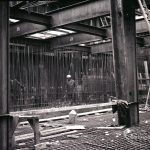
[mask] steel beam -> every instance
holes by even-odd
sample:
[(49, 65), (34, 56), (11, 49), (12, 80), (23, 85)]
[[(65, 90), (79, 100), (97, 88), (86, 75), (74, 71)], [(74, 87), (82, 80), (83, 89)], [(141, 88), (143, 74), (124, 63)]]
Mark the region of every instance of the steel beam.
[[(13, 26), (11, 27), (13, 31), (16, 31), (16, 35), (18, 36), (19, 36), (18, 31), (17, 33), (17, 28), (22, 28), (22, 26), (26, 26), (27, 27), (31, 26), (31, 24), (32, 23), (34, 23), (43, 24), (48, 26), (47, 28), (52, 27), (50, 28), (58, 27), (70, 24), (70, 23), (77, 22), (88, 19), (106, 14), (106, 13), (109, 9), (109, 4), (107, 1), (103, 0), (99, 1), (95, 0), (96, 1), (83, 3), (80, 6), (79, 4), (72, 7), (66, 7), (68, 8), (58, 10), (50, 14), (50, 18), (47, 16), (41, 15), (33, 12), (29, 13), (27, 11), (23, 10), (17, 10), (11, 9), (11, 11), (10, 16), (15, 19), (19, 19), (24, 21), (31, 22), (29, 23), (21, 23), (16, 25), (18, 26)], [(30, 29), (26, 28), (27, 31), (23, 30), (27, 33), (31, 34), (32, 32)], [(96, 29), (93, 28), (89, 30), (95, 34)], [(43, 31), (43, 28), (46, 28), (46, 26), (41, 26), (42, 29), (38, 28), (39, 30), (37, 31)], [(82, 25), (82, 30), (87, 31), (87, 26), (83, 28), (83, 26)], [(102, 29), (99, 29), (101, 35), (104, 30), (102, 32)], [(79, 26), (78, 24), (77, 28), (78, 27), (76, 30), (79, 30)], [(14, 33), (11, 37), (14, 37), (15, 35)], [(20, 31), (20, 37), (22, 34), (21, 33)], [(34, 24), (32, 25), (33, 26), (34, 26)], [(70, 15), (71, 14), (73, 15)], [(71, 26), (72, 28), (72, 25)], [(34, 34), (34, 31), (33, 32)], [(23, 34), (24, 36), (24, 33)]]
[(108, 0), (95, 0), (93, 1), (88, 1), (85, 3), (78, 4), (71, 7), (66, 7), (68, 8), (61, 9), (54, 11), (49, 14), (51, 16), (52, 20), (52, 27), (58, 27), (63, 26), (68, 24), (77, 22), (93, 18), (103, 15), (107, 14), (110, 10), (110, 5)]
[(107, 30), (106, 29), (102, 29), (97, 27), (87, 25), (79, 23), (74, 23), (76, 24), (70, 24), (63, 27), (70, 30), (73, 30), (79, 32), (86, 33), (94, 35), (97, 35), (103, 37), (107, 37)]
[(76, 45), (84, 43), (86, 43), (98, 40), (102, 40), (102, 37), (98, 36), (91, 35), (82, 33), (77, 33), (73, 34), (65, 36), (55, 38), (48, 40), (46, 40), (50, 42), (50, 46), (52, 50), (53, 49), (63, 47), (69, 46)]
[[(70, 28), (74, 28), (75, 26), (71, 24), (73, 23), (88, 19), (104, 15), (105, 14), (109, 14), (110, 12), (110, 5), (108, 0), (104, 0), (98, 1), (99, 0), (95, 0), (91, 2), (89, 1), (82, 3), (57, 10), (50, 13), (50, 17), (35, 13), (32, 12), (28, 13), (27, 11), (23, 10), (16, 10), (12, 8), (10, 14), (12, 18), (21, 19), (21, 20), (31, 22), (29, 23), (23, 23), (17, 24), (17, 26), (12, 25), (13, 36), (10, 37), (15, 37), (15, 35), (20, 36), (24, 35), (24, 33), (20, 32), (20, 34), (17, 33), (19, 33), (16, 28), (22, 28), (22, 26), (25, 26), (27, 31), (26, 32), (24, 28), (25, 33), (28, 33), (31, 34), (36, 32), (33, 29), (33, 33), (30, 26), (34, 26), (35, 25), (30, 23), (32, 22), (33, 23), (43, 24), (45, 25), (41, 26), (41, 30), (39, 27), (36, 31), (37, 32), (43, 31), (43, 28), (46, 29), (46, 27), (49, 28), (60, 27), (66, 25), (67, 25), (68, 28), (70, 23)], [(140, 26), (141, 26), (141, 22), (138, 22), (137, 23), (137, 32), (142, 32)], [(85, 30), (87, 33), (87, 27), (84, 26), (84, 29), (83, 26), (80, 30), (82, 29), (85, 33)], [(95, 33), (94, 28), (90, 30), (91, 32), (91, 34)], [(142, 22), (143, 22), (144, 30), (147, 30), (147, 27), (145, 26), (143, 20)], [(79, 27), (76, 25), (76, 30), (79, 30)], [(27, 28), (28, 26), (29, 28), (29, 29)], [(102, 31), (101, 30), (100, 35)], [(46, 25), (48, 26), (43, 26)], [(15, 33), (16, 30), (16, 35)]]
[[(78, 46), (73, 44), (72, 46), (65, 46), (60, 44), (59, 46), (51, 46), (51, 48), (49, 48), (49, 50), (54, 49), (60, 49), (58, 48), (62, 49), (63, 46), (63, 49), (70, 49), (80, 51), (82, 51), (94, 53), (103, 53), (112, 52), (112, 41), (108, 42), (94, 45), (88, 47), (84, 46)], [(49, 47), (48, 45), (50, 45), (50, 40), (48, 41), (49, 40), (44, 41), (46, 40), (41, 40), (26, 38), (16, 38), (16, 39), (19, 43), (23, 45), (23, 44), (27, 43), (25, 44), (29, 45), (31, 44), (40, 46), (41, 44), (45, 44)], [(143, 48), (139, 46), (137, 44), (137, 50), (138, 48), (137, 52), (139, 53), (141, 49), (143, 50)], [(141, 54), (141, 56), (144, 56), (148, 53), (146, 52), (146, 54), (144, 54), (144, 51), (143, 51), (139, 54)], [(148, 48), (144, 48), (147, 52), (149, 50)], [(15, 42), (15, 40), (13, 40), (12, 42), (11, 40), (11, 44)], [(149, 41), (149, 39), (147, 36), (146, 40)], [(91, 40), (93, 40), (92, 37)], [(48, 52), (50, 51), (45, 51)], [(83, 40), (84, 42), (84, 39)]]
[(41, 15), (36, 13), (30, 12), (28, 13), (27, 11), (23, 10), (18, 10), (11, 8), (10, 18), (11, 17), (15, 19), (18, 19), (29, 22), (43, 24), (49, 25), (49, 24), (53, 25), (50, 27), (58, 27), (63, 26), (68, 24), (77, 22), (88, 19), (96, 17), (107, 14), (110, 10), (110, 5), (108, 0), (93, 0), (95, 1), (90, 1), (75, 5), (65, 8), (54, 11), (49, 14), (49, 16)]
[(146, 23), (144, 19), (139, 19), (141, 20), (137, 20), (136, 23), (136, 33), (141, 33), (148, 32), (148, 28)]
[[(57, 27), (58, 27), (81, 21), (104, 15), (110, 13), (110, 7), (109, 0), (103, 0), (97, 1), (99, 0), (95, 0), (93, 1), (89, 1), (64, 8), (59, 9), (51, 12), (49, 17), (44, 15), (31, 12), (28, 13), (27, 11), (23, 10), (18, 10), (11, 8), (10, 18), (11, 17), (15, 19), (20, 19), (20, 20), (29, 22), (42, 24), (50, 26), (50, 23), (52, 28)], [(147, 0), (147, 4), (150, 4), (149, 0)]]
[[(33, 34), (37, 32), (40, 32), (50, 29), (49, 27), (45, 25), (41, 25), (37, 24), (24, 22), (25, 23), (17, 23), (10, 26), (10, 38), (12, 38), (28, 35)], [(78, 24), (71, 24), (64, 27), (64, 28), (80, 32), (85, 33), (91, 34), (93, 35), (97, 35), (103, 37), (107, 37), (108, 35), (107, 29), (103, 29), (96, 27), (91, 26), (77, 23)]]
[(103, 53), (112, 52), (112, 42), (106, 42), (108, 43), (104, 43), (91, 46), (91, 53)]
[(142, 37), (136, 37), (136, 43), (140, 46), (144, 46), (145, 44), (145, 39)]
[(8, 122), (8, 118), (7, 114), (9, 113), (8, 100), (8, 58), (9, 40), (9, 33), (8, 35), (9, 27), (9, 1), (0, 1), (0, 38), (0, 150), (9, 150), (9, 137)]
[(119, 125), (124, 124), (131, 126), (139, 123), (139, 117), (138, 106), (136, 103), (138, 102), (137, 85), (137, 81), (136, 50), (136, 41), (135, 36), (136, 38), (135, 21), (135, 0), (131, 1), (132, 0), (114, 0), (112, 1), (111, 2), (111, 7), (112, 27), (112, 37), (114, 62), (115, 78), (116, 92), (116, 96), (118, 99), (122, 99), (127, 101), (129, 103), (135, 103), (128, 109), (130, 110), (129, 115), (129, 116), (125, 118), (123, 117), (124, 113), (125, 112), (121, 111), (118, 114)]
[(47, 16), (40, 14), (32, 12), (27, 12), (26, 10), (22, 10), (13, 8), (10, 8), (10, 18), (16, 19), (27, 22), (35, 23), (44, 25), (48, 25), (51, 26), (51, 17), (49, 16)]
[[(57, 37), (52, 39), (44, 40), (48, 43), (50, 42), (51, 44), (51, 48), (54, 49), (60, 47), (64, 47), (70, 45), (75, 45), (83, 43), (91, 42), (93, 41), (100, 40), (104, 39), (103, 38), (101, 33), (101, 37), (99, 34), (95, 36), (96, 35), (77, 33), (76, 34), (66, 35), (67, 36)], [(23, 26), (20, 30), (19, 28), (17, 33), (16, 30), (12, 28), (10, 31), (12, 37), (15, 31), (16, 37), (18, 33), (19, 35), (24, 33), (24, 35), (27, 35), (32, 29), (35, 33), (38, 29), (39, 28), (45, 30), (45, 27), (45, 26), (40, 25), (36, 25), (32, 26), (32, 24), (27, 28), (29, 29), (24, 31), (22, 30), (26, 28), (24, 27)], [(137, 37), (137, 44), (140, 44), (138, 45), (143, 46), (145, 44), (144, 39), (144, 38)], [(108, 28), (105, 33), (106, 33), (107, 37), (107, 38), (111, 38), (111, 32), (110, 28)], [(30, 39), (30, 41), (32, 40), (33, 42), (37, 41), (35, 40)], [(36, 43), (39, 43), (39, 40), (37, 40), (38, 42)], [(44, 42), (45, 41), (41, 40), (42, 41)], [(42, 28), (43, 26), (44, 28)], [(97, 47), (96, 45), (95, 47)], [(26, 26), (26, 23), (25, 24)], [(28, 32), (25, 32), (26, 31)]]
[[(71, 46), (80, 44), (84, 43), (93, 42), (98, 40), (102, 40), (103, 38), (99, 36), (96, 36), (88, 34), (80, 33), (75, 33), (77, 34), (73, 34), (64, 36), (51, 39), (45, 41), (48, 43), (49, 41), (51, 49), (60, 48), (68, 46)], [(95, 51), (104, 52), (108, 50), (106, 49), (112, 50), (111, 45), (110, 47), (110, 43), (102, 43), (104, 44), (100, 44), (92, 46), (92, 48), (93, 52), (95, 48)], [(137, 44), (141, 46), (144, 46), (144, 39), (138, 37), (137, 40)]]
[(73, 45), (75, 46), (68, 46), (63, 48), (66, 49), (70, 50), (68, 49), (73, 50), (83, 52), (89, 52), (90, 53), (91, 52), (91, 48), (89, 47), (83, 46), (79, 46)]
[(12, 38), (22, 36), (33, 34), (37, 32), (41, 31), (41, 32), (48, 29), (48, 27), (44, 25), (41, 25), (32, 23), (28, 23), (24, 22), (25, 23), (18, 24), (18, 23), (11, 25), (10, 30), (10, 38)]
[[(31, 45), (31, 44), (39, 47), (44, 44), (47, 48), (45, 51), (45, 52), (49, 52), (53, 50), (52, 49), (57, 49), (61, 48), (59, 49), (61, 50), (65, 49), (70, 50), (68, 49), (73, 50), (84, 52), (91, 52), (91, 48), (86, 46), (78, 46), (76, 45), (63, 47), (62, 49), (62, 47), (57, 48), (59, 47), (55, 47), (51, 49), (50, 47), (48, 46), (50, 46), (50, 42), (48, 41), (43, 40), (39, 40), (27, 38), (18, 38), (20, 39), (16, 39), (17, 43), (19, 42), (20, 44), (20, 46), (27, 46), (24, 44), (30, 45)], [(12, 43), (9, 45), (15, 45), (15, 40), (11, 40), (10, 42)], [(33, 51), (35, 52), (39, 52), (38, 49), (37, 51)]]
[(20, 2), (15, 4), (15, 5), (12, 6), (13, 8), (18, 9), (26, 4), (26, 1), (20, 1)]
[[(114, 51), (113, 50), (112, 45), (112, 41), (109, 42), (98, 44), (91, 46), (91, 53), (106, 53)], [(136, 52), (137, 50), (138, 56), (142, 57), (149, 56), (150, 54), (150, 46), (148, 47), (149, 46), (145, 47), (142, 47), (138, 45), (137, 44), (136, 50), (137, 48)]]
[(147, 46), (150, 45), (150, 34), (149, 36), (145, 36), (144, 38), (144, 42), (145, 44), (143, 45)]
[[(16, 37), (23, 36), (31, 34), (38, 32), (42, 32), (42, 31), (50, 29), (48, 26), (44, 25), (38, 25), (38, 24), (23, 22), (25, 23), (17, 23), (10, 26), (10, 37), (12, 38)], [(111, 35), (110, 27), (106, 28), (108, 30), (97, 28), (99, 27), (91, 27), (90, 29), (90, 26), (77, 23), (76, 24), (72, 24), (64, 26), (65, 27), (69, 29), (75, 30), (78, 31), (85, 33), (88, 33), (94, 35), (105, 36), (106, 33), (106, 36), (110, 37)], [(142, 19), (143, 20), (136, 21), (136, 32), (139, 33), (147, 32), (148, 30), (144, 20)]]
[(146, 5), (150, 5), (150, 1), (149, 0), (145, 0), (145, 2), (148, 4)]
[(140, 57), (144, 58), (148, 58), (150, 55), (150, 44), (149, 46), (141, 47), (137, 47), (137, 52), (138, 56), (137, 54), (138, 57), (136, 58), (140, 58)]

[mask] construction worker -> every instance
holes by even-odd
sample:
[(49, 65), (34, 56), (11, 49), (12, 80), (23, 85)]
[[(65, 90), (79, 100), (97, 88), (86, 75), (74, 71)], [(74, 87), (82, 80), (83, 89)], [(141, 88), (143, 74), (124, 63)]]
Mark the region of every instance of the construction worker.
[(69, 73), (66, 77), (67, 79), (66, 83), (67, 87), (66, 89), (67, 93), (67, 101), (68, 99), (71, 103), (71, 104), (75, 103), (75, 81), (72, 79), (70, 74)]

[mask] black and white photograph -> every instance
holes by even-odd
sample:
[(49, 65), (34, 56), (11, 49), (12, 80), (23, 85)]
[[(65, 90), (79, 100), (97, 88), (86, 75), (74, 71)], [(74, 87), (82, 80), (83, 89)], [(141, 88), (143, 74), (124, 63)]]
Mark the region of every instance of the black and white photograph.
[(2, 0), (0, 3), (0, 150), (150, 150), (150, 0), (44, 0), (16, 1)]

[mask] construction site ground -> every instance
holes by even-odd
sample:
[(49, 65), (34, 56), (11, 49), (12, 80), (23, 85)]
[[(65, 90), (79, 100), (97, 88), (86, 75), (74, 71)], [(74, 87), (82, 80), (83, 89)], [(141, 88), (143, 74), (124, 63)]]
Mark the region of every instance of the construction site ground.
[(99, 110), (91, 110), (87, 112), (78, 113), (76, 120), (74, 124), (70, 124), (69, 121), (68, 114), (60, 117), (59, 116), (51, 118), (45, 118), (40, 119), (40, 128), (39, 126), (41, 136), (40, 139), (40, 143), (35, 146), (34, 141), (33, 132), (30, 126), (25, 122), (19, 124), (15, 132), (16, 149), (25, 150), (30, 150), (34, 149), (39, 150), (79, 150), (133, 150), (146, 150), (150, 149), (150, 111), (144, 111), (140, 110), (140, 125), (127, 128), (122, 126), (118, 126), (117, 119), (117, 113), (113, 114), (110, 107), (106, 108)]

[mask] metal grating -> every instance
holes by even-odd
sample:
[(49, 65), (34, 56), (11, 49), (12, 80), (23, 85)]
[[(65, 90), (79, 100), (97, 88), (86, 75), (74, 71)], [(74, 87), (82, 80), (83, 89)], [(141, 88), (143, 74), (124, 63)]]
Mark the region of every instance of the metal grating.
[[(148, 150), (150, 147), (150, 132), (149, 125), (148, 124), (144, 125), (140, 125), (139, 127), (134, 127), (129, 129), (121, 130), (105, 130), (93, 129), (89, 129), (79, 133), (73, 134), (79, 137), (75, 139), (71, 138), (66, 137), (68, 136), (63, 136), (47, 140), (40, 142), (48, 142), (52, 143), (48, 145), (46, 149), (55, 150), (128, 150)], [(23, 141), (27, 147), (27, 144), (29, 149), (33, 149), (33, 140), (29, 140), (27, 141)]]
[[(60, 150), (81, 150), (79, 149), (85, 150), (89, 149), (94, 150), (127, 150), (125, 149), (132, 150), (139, 150), (144, 149), (146, 150), (150, 148), (150, 143), (149, 136), (146, 136), (150, 133), (149, 130), (138, 130), (142, 128), (140, 127), (138, 128), (132, 129), (132, 134), (130, 134), (126, 136), (122, 130), (108, 130), (98, 130), (88, 131), (85, 133), (78, 139), (63, 145), (57, 146), (51, 146), (50, 149)], [(134, 133), (134, 137), (133, 135)], [(128, 136), (128, 138), (126, 137)], [(147, 127), (148, 129), (148, 126)]]

